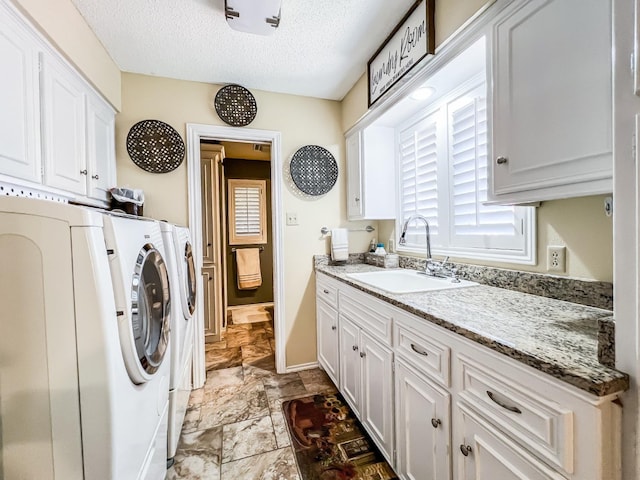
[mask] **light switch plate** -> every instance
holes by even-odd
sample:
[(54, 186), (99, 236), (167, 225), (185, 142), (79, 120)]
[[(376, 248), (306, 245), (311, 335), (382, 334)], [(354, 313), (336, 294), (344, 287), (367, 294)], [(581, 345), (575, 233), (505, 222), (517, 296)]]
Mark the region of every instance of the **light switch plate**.
[(289, 227), (290, 226), (298, 225), (298, 222), (297, 213), (293, 212), (287, 212), (286, 215), (286, 223)]

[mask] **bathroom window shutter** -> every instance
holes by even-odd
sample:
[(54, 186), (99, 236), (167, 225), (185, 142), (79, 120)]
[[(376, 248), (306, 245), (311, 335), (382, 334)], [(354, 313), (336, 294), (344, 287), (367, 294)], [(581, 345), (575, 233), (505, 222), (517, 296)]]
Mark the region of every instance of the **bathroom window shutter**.
[(229, 236), (231, 245), (252, 244), (267, 243), (266, 232), (266, 180), (247, 180), (229, 179), (228, 184), (229, 214)]
[[(398, 135), (399, 147), (399, 166), (401, 217), (402, 223), (413, 214), (422, 214), (429, 222), (432, 238), (437, 237), (439, 224), (438, 217), (438, 111), (401, 130)], [(421, 222), (412, 222), (408, 229), (405, 237), (407, 246), (419, 246), (425, 243), (424, 226)]]
[(523, 216), (517, 207), (510, 206), (484, 205), (487, 199), (487, 105), (484, 83), (448, 104), (450, 191), (450, 241), (452, 247), (471, 247), (522, 250), (524, 239), (522, 224)]

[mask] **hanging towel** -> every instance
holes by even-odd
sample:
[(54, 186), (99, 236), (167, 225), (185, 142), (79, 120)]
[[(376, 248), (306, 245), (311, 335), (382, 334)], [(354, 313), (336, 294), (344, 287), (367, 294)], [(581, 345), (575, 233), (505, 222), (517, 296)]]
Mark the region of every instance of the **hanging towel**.
[(241, 290), (248, 290), (257, 289), (262, 283), (260, 263), (260, 250), (257, 248), (240, 248), (236, 250), (237, 274), (237, 278), (238, 288)]
[(337, 261), (344, 261), (348, 260), (348, 230), (344, 228), (337, 228), (331, 230), (331, 256), (332, 260)]

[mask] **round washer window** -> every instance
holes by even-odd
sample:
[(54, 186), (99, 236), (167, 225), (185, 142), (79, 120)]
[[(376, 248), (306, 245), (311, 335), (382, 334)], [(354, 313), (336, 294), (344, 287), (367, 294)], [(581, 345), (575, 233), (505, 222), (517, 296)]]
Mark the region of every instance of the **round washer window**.
[(187, 241), (185, 248), (186, 277), (185, 281), (186, 281), (187, 292), (186, 298), (190, 314), (193, 314), (196, 307), (196, 281), (195, 268), (191, 244)]
[(137, 257), (132, 286), (132, 303), (131, 307), (132, 331), (137, 357), (143, 370), (150, 375), (156, 372), (162, 363), (168, 346), (170, 318), (170, 301), (168, 276), (165, 263), (160, 253), (151, 245), (147, 244), (142, 248)]

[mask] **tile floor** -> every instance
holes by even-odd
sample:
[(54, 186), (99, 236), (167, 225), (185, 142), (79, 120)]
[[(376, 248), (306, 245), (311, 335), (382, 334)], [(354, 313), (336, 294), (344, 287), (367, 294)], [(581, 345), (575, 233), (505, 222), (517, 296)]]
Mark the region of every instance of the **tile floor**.
[(336, 392), (335, 387), (323, 371), (316, 369), (279, 375), (275, 373), (274, 342), (272, 321), (229, 325), (221, 341), (206, 346), (207, 377), (205, 386), (192, 392), (174, 465), (167, 473), (167, 480), (190, 479), (211, 480), (299, 480), (293, 452), (281, 408), (282, 401), (317, 393)]

